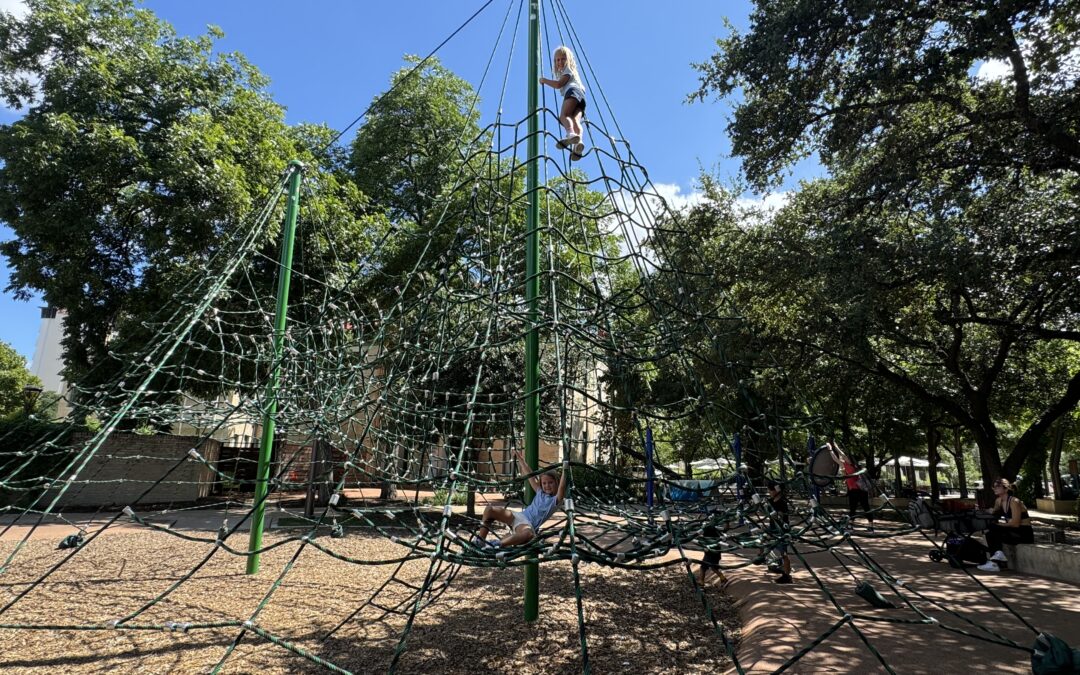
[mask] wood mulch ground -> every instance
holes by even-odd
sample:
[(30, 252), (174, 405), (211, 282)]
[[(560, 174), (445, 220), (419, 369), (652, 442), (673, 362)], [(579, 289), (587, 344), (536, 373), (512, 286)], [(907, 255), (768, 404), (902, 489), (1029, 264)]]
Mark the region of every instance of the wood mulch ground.
[[(464, 568), (439, 600), (418, 615), (397, 671), (404, 673), (578, 673), (582, 666), (573, 578), (568, 562), (541, 565), (541, 619), (533, 625), (523, 620), (521, 569)], [(590, 565), (582, 568), (589, 657), (594, 673), (718, 673), (728, 662), (723, 644), (710, 623), (681, 566), (646, 572), (611, 569)], [(1, 624), (97, 625), (133, 612), (175, 583), (214, 548), (207, 544), (183, 541), (164, 532), (121, 532), (98, 538), (0, 617)], [(360, 606), (389, 578), (395, 566), (345, 564), (308, 546), (256, 620), (260, 627), (348, 670), (359, 673), (387, 672), (406, 619), (368, 608), (328, 640), (321, 640), (327, 631)], [(206, 673), (221, 659), (239, 632), (235, 627), (182, 632), (122, 630), (97, 631), (0, 629), (0, 670), (4, 673)], [(243, 559), (219, 552), (175, 592), (140, 615), (132, 624), (247, 620), (299, 548), (295, 541), (263, 554), (260, 574), (246, 576)], [(224, 673), (260, 673), (326, 672), (318, 666), (249, 632), (225, 663)], [(58, 540), (33, 539), (0, 577), (0, 607), (67, 553), (56, 549)], [(365, 559), (390, 560), (405, 550), (389, 541), (351, 528), (344, 539), (321, 541), (342, 554)], [(708, 588), (709, 601), (733, 637), (738, 638), (738, 614), (729, 598), (714, 585)], [(408, 562), (397, 578), (419, 585), (428, 569), (428, 560)], [(407, 596), (408, 588), (392, 584), (378, 598), (389, 606)], [(16, 542), (2, 541), (0, 553), (5, 559)], [(265, 543), (281, 540), (282, 533), (271, 533)]]

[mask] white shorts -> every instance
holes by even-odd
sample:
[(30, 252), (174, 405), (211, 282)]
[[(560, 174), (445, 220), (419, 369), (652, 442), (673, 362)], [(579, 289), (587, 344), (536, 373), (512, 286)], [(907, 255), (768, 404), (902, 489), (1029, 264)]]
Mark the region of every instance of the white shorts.
[(515, 534), (520, 526), (524, 526), (532, 530), (533, 528), (530, 522), (520, 513), (514, 512), (513, 515), (513, 521), (510, 527), (512, 532)]

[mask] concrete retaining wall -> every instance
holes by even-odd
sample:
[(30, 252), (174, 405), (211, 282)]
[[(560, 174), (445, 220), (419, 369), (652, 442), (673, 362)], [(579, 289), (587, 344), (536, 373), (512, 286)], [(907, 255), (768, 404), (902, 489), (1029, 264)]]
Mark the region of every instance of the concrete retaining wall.
[(1005, 544), (1004, 552), (1008, 559), (1008, 567), (1019, 572), (1080, 584), (1080, 547), (1060, 544), (1031, 544), (1011, 545)]

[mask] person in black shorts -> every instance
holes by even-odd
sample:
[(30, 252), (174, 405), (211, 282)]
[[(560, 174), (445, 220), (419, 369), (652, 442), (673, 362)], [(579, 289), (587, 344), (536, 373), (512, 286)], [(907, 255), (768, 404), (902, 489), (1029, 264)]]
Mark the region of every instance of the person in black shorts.
[(540, 78), (542, 84), (558, 89), (563, 98), (560, 114), (560, 123), (566, 131), (566, 136), (558, 141), (559, 147), (568, 148), (571, 153), (571, 161), (580, 160), (584, 152), (581, 121), (586, 107), (586, 97), (585, 88), (579, 76), (575, 56), (569, 47), (559, 46), (553, 52), (554, 79)]
[[(727, 579), (720, 569), (719, 564), (721, 559), (721, 555), (720, 551), (706, 550), (699, 569), (698, 578), (698, 583), (704, 585), (707, 572), (711, 571), (718, 576), (722, 585), (727, 583)], [(702, 532), (703, 537), (715, 540), (720, 536), (719, 530), (713, 525), (707, 525)], [(718, 545), (717, 541), (707, 542), (712, 545)]]
[[(767, 483), (769, 502), (772, 508), (770, 528), (770, 533), (780, 538), (786, 534), (790, 526), (789, 519), (790, 506), (786, 496), (783, 484), (772, 480)], [(781, 540), (774, 545), (773, 550), (781, 558), (782, 574), (774, 582), (781, 584), (789, 584), (793, 583), (791, 575), (791, 563), (787, 550), (788, 544)]]

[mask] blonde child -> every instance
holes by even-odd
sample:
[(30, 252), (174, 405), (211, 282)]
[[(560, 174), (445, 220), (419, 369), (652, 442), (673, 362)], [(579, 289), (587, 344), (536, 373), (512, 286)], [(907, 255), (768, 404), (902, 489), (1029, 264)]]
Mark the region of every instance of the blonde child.
[(540, 78), (542, 84), (558, 89), (563, 98), (560, 116), (560, 122), (566, 131), (566, 136), (558, 142), (559, 146), (571, 149), (571, 160), (579, 160), (584, 152), (581, 122), (586, 106), (585, 88), (581, 83), (575, 58), (571, 49), (565, 46), (559, 46), (553, 52), (554, 70), (554, 79)]
[[(554, 513), (558, 504), (565, 496), (568, 467), (568, 462), (564, 462), (561, 475), (556, 483), (556, 472), (550, 471), (540, 474), (539, 478), (532, 476), (529, 480), (535, 492), (532, 502), (520, 514), (504, 507), (487, 506), (483, 512), (482, 525), (474, 539), (474, 543), (479, 546), (497, 546), (501, 547), (525, 544), (532, 540), (543, 523)], [(511, 533), (501, 540), (485, 541), (494, 520), (501, 522), (510, 527)], [(515, 455), (522, 473), (531, 473), (531, 469), (526, 462), (521, 451), (516, 451)]]

